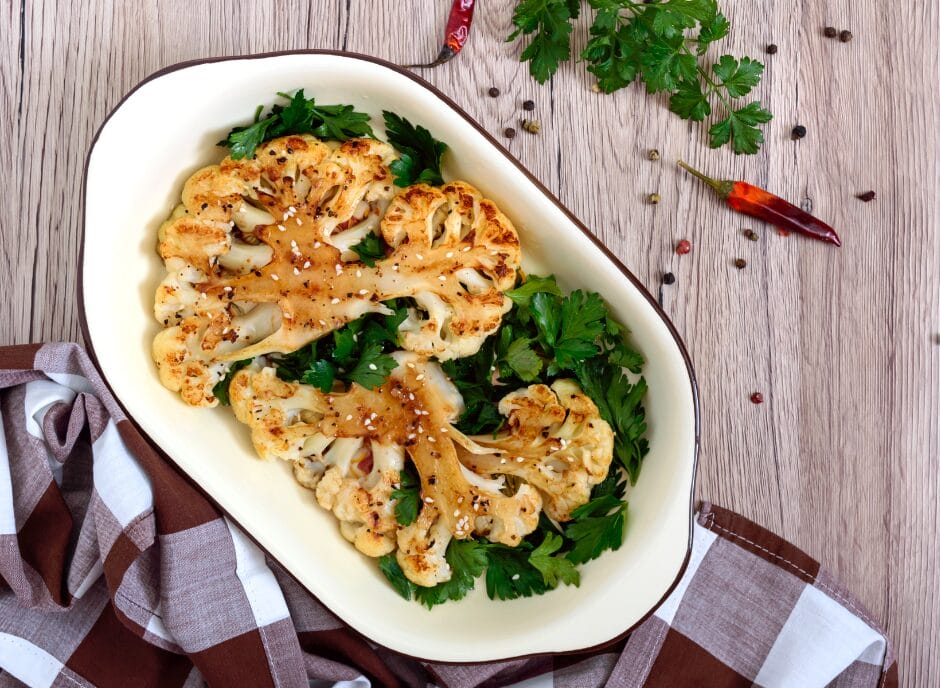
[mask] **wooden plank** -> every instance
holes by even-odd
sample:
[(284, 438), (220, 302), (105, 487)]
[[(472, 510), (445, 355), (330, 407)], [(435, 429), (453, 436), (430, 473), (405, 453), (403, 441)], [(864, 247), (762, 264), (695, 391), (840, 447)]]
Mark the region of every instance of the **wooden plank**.
[[(704, 147), (704, 129), (666, 113), (665, 101), (632, 87), (609, 97), (593, 93), (583, 64), (566, 64), (549, 84), (539, 88), (518, 62), (519, 45), (505, 43), (513, 2), (480, 2), (469, 45), (454, 62), (422, 74), (467, 109), (601, 237), (656, 294), (664, 271), (675, 272), (677, 284), (662, 289), (662, 301), (690, 346), (701, 383), (704, 425), (698, 493), (769, 526), (825, 562), (887, 626), (897, 645), (904, 685), (929, 685), (940, 680), (940, 546), (937, 478), (932, 462), (940, 449), (940, 239), (934, 226), (940, 218), (940, 105), (935, 94), (940, 72), (934, 38), (940, 29), (938, 3), (913, 3), (900, 14), (876, 0), (812, 3), (723, 0), (735, 28), (721, 50), (758, 57), (768, 65), (759, 97), (776, 113), (762, 154), (744, 159)], [(244, 0), (172, 0), (128, 4), (102, 0), (71, 4), (39, 0), (0, 5), (0, 132), (13, 145), (0, 146), (0, 167), (12, 171), (8, 192), (0, 196), (1, 343), (78, 338), (76, 288), (81, 176), (86, 150), (97, 127), (122, 94), (159, 67), (198, 57), (309, 47), (345, 48), (405, 63), (430, 60), (437, 52), (449, 2), (370, 0), (251, 2)], [(671, 164), (679, 156), (717, 175), (747, 179), (807, 205), (842, 231), (845, 245), (839, 250), (794, 237), (782, 238), (771, 229), (735, 216)], [(536, 136), (520, 131), (521, 101), (531, 98), (543, 130)], [(853, 30), (854, 40), (845, 44), (821, 36), (825, 24)], [(680, 237), (692, 240), (693, 253), (679, 258), (672, 248)], [(788, 131), (798, 122), (808, 127), (807, 139), (791, 142)], [(575, 51), (586, 43), (586, 17), (574, 32)], [(864, 205), (853, 196), (871, 187), (878, 200)], [(747, 226), (759, 231), (760, 242), (747, 242), (740, 233)], [(651, 146), (662, 151), (661, 162), (645, 159)], [(747, 398), (760, 390), (767, 401), (756, 407)], [(761, 54), (769, 41), (780, 46), (774, 57)], [(663, 198), (657, 206), (644, 201), (653, 190)], [(518, 130), (513, 140), (501, 136), (507, 125)], [(732, 266), (738, 256), (748, 261), (743, 271)], [(493, 85), (502, 91), (495, 100), (485, 93)]]

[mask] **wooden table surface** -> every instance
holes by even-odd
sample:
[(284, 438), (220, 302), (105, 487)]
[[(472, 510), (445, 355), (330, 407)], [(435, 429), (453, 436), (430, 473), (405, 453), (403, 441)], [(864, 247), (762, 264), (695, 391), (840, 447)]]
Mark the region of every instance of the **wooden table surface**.
[[(583, 65), (569, 64), (541, 88), (518, 62), (518, 46), (505, 44), (513, 2), (480, 2), (469, 45), (455, 61), (422, 73), (495, 134), (519, 123), (522, 99), (534, 99), (541, 134), (519, 133), (507, 146), (661, 298), (692, 352), (701, 390), (703, 429), (697, 495), (745, 514), (788, 538), (832, 569), (886, 625), (897, 648), (903, 684), (922, 687), (940, 682), (940, 552), (936, 459), (940, 445), (940, 155), (940, 49), (940, 4), (933, 2), (721, 0), (734, 28), (722, 47), (763, 60), (768, 67), (758, 95), (774, 113), (761, 154), (744, 158), (705, 147), (702, 129), (667, 113), (663, 100), (634, 87), (608, 97), (593, 92)], [(201, 57), (315, 47), (351, 50), (409, 64), (435, 56), (449, 4), (448, 0), (119, 1), (6, 0), (0, 4), (0, 169), (8, 170), (0, 203), (0, 343), (78, 339), (77, 277), (83, 161), (94, 132), (121, 96), (145, 76), (166, 65)], [(671, 163), (679, 157), (720, 176), (746, 179), (802, 203), (841, 231), (842, 249), (777, 233), (734, 215)], [(845, 44), (821, 34), (826, 24), (852, 30), (855, 39)], [(692, 241), (692, 254), (679, 258), (672, 248), (681, 237)], [(794, 142), (788, 134), (796, 123), (807, 126), (807, 138)], [(866, 205), (854, 196), (871, 188), (878, 199)], [(587, 39), (584, 22), (574, 34), (576, 50)], [(660, 287), (664, 271), (675, 272), (676, 284)], [(758, 243), (742, 238), (747, 226), (760, 233)], [(663, 161), (649, 162), (644, 151), (656, 147)], [(652, 191), (663, 197), (656, 207), (643, 201)], [(770, 41), (780, 46), (776, 56), (762, 54)], [(763, 392), (765, 404), (750, 404), (753, 391)], [(491, 85), (503, 92), (495, 99), (485, 95)], [(742, 271), (732, 265), (739, 256), (748, 262)]]

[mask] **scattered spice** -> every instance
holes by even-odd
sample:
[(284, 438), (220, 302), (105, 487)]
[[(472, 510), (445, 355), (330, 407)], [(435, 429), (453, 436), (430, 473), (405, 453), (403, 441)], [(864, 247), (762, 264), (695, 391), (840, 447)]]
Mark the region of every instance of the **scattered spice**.
[(691, 249), (691, 244), (688, 240), (684, 239), (677, 242), (675, 250), (678, 255), (684, 255), (690, 253)]
[(746, 229), (742, 231), (745, 238), (751, 241), (759, 241), (759, 235), (751, 229)]
[(535, 109), (535, 105), (534, 101), (530, 100), (525, 100), (522, 105), (523, 109), (527, 111), (531, 111)]
[(676, 280), (675, 275), (671, 272), (665, 272), (662, 277), (662, 281), (664, 285), (672, 285)]
[(743, 269), (745, 268), (747, 264), (745, 260), (741, 258), (737, 258), (734, 262), (734, 266), (739, 270)]
[(801, 125), (797, 125), (792, 129), (791, 134), (791, 138), (794, 140), (798, 140), (803, 138), (806, 136), (807, 130), (805, 126)]
[(651, 204), (658, 204), (661, 200), (661, 196), (657, 193), (651, 193), (648, 197), (648, 202)]
[(759, 404), (763, 403), (764, 399), (762, 393), (756, 392), (750, 395), (750, 401), (754, 404)]
[(864, 202), (868, 203), (876, 198), (876, 194), (874, 190), (870, 190), (863, 193), (857, 195), (857, 198)]
[(839, 34), (839, 40), (844, 43), (851, 41), (854, 35), (848, 30), (842, 30)]
[(831, 26), (825, 27), (823, 32), (825, 36), (829, 38), (835, 38), (838, 34), (837, 30)]
[(766, 50), (767, 54), (771, 54), (772, 55), (777, 53), (778, 51), (778, 46), (772, 43), (766, 46)]
[(540, 132), (541, 128), (540, 122), (537, 120), (523, 120), (521, 125), (524, 130), (532, 134), (537, 134)]
[(504, 131), (504, 135), (508, 138), (514, 138), (516, 134), (516, 130), (515, 129), (511, 127), (507, 127)]
[(652, 161), (656, 161), (660, 160), (660, 152), (655, 148), (649, 150), (647, 154), (647, 158)]
[(808, 237), (836, 245), (841, 247), (841, 241), (833, 228), (802, 209), (775, 195), (755, 186), (742, 181), (720, 180), (712, 179), (679, 160), (680, 166), (712, 187), (727, 203), (735, 211), (764, 220), (784, 230), (791, 230)]
[(495, 98), (499, 96), (500, 95), (500, 91), (497, 87), (493, 86), (488, 89), (488, 95)]

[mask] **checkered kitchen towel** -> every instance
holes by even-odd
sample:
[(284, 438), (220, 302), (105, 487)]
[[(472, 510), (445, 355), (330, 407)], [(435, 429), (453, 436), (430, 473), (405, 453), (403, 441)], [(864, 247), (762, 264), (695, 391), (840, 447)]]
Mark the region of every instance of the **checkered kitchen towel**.
[(626, 640), (594, 653), (465, 666), (420, 663), (375, 646), (342, 624), (263, 553), (160, 457), (127, 420), (82, 350), (73, 344), (0, 348), (0, 685), (61, 686), (298, 686), (339, 684), (345, 686), (501, 686), (538, 675), (557, 686), (830, 686), (861, 688), (897, 685), (897, 671), (885, 635), (858, 602), (808, 556), (762, 528), (726, 510), (705, 504), (699, 513), (689, 569), (670, 599)]

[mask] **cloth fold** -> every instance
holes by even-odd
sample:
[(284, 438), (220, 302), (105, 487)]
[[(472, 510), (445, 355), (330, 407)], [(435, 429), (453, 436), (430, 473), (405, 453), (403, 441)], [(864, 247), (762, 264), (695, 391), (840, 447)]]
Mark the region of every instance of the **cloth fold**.
[(671, 597), (628, 637), (593, 653), (537, 657), (473, 666), (427, 663), (400, 656), (365, 639), (337, 619), (223, 515), (143, 438), (117, 404), (84, 351), (74, 343), (0, 347), (0, 686), (168, 686), (233, 685), (282, 687), (316, 685), (475, 688), (502, 686), (539, 676), (543, 686), (828, 686), (862, 688), (897, 685), (897, 669), (886, 635), (856, 599), (805, 553), (745, 518), (706, 502), (697, 515), (689, 567)]

